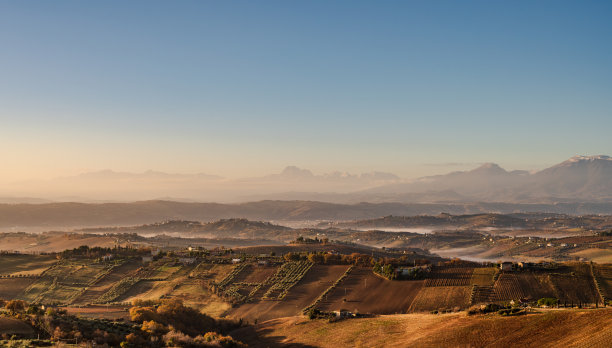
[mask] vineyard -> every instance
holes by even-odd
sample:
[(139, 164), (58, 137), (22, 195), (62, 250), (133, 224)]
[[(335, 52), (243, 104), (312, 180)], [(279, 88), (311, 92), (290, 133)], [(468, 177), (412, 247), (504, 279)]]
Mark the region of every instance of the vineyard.
[(534, 300), (545, 297), (556, 297), (556, 292), (547, 275), (534, 272), (523, 272), (519, 273), (502, 273), (493, 287), (494, 291), (493, 301), (500, 302), (523, 299)]
[(470, 284), (478, 286), (493, 286), (495, 281), (494, 277), (498, 270), (497, 268), (493, 267), (483, 267), (481, 268), (475, 268), (473, 272)]
[(69, 304), (84, 292), (85, 288), (93, 284), (112, 270), (112, 266), (98, 264), (86, 265), (66, 263), (61, 263), (53, 266), (42, 273), (38, 279), (24, 290), (18, 297), (30, 302), (35, 303)]
[(593, 265), (593, 273), (597, 282), (600, 291), (602, 296), (608, 301), (612, 300), (612, 265), (607, 264), (605, 265)]
[(272, 286), (266, 291), (262, 297), (262, 299), (269, 300), (282, 300), (293, 286), (299, 282), (313, 265), (313, 263), (308, 261), (293, 261), (285, 263), (278, 269), (276, 273), (266, 280), (266, 284), (272, 284)]
[(549, 275), (550, 280), (556, 293), (556, 298), (563, 303), (593, 303), (600, 302), (600, 297), (597, 291), (593, 277), (589, 265), (584, 263), (574, 263), (564, 265), (555, 272)]
[(434, 268), (427, 277), (425, 284), (426, 287), (438, 287), (461, 286), (469, 286), (472, 280), (472, 275), (474, 271), (474, 267), (446, 267), (435, 267)]

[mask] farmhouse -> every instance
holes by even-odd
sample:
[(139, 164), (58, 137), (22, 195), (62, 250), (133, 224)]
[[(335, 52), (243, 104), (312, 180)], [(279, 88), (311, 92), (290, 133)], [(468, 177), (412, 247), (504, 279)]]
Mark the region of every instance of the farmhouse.
[(103, 261), (109, 261), (113, 259), (114, 257), (114, 255), (112, 254), (108, 254), (106, 255), (105, 255), (102, 257)]
[(529, 269), (534, 268), (534, 264), (531, 262), (519, 262), (518, 265), (521, 269)]
[(243, 261), (239, 258), (233, 258), (232, 261), (233, 264), (237, 264)]
[(196, 258), (193, 258), (185, 257), (183, 258), (179, 258), (179, 262), (183, 264), (184, 265), (190, 265), (195, 263), (196, 262)]
[(355, 315), (349, 311), (344, 309), (341, 309), (333, 312), (336, 318), (345, 318), (352, 317)]
[(500, 265), (500, 270), (505, 271), (512, 271), (513, 263), (511, 262), (505, 261), (507, 262), (502, 262)]

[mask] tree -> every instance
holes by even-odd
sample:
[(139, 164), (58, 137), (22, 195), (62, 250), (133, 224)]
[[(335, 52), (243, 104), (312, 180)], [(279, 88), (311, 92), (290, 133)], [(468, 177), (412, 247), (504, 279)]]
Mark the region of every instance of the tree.
[(11, 312), (13, 313), (22, 312), (25, 310), (26, 306), (27, 306), (25, 301), (21, 300), (10, 300), (5, 304), (5, 308)]

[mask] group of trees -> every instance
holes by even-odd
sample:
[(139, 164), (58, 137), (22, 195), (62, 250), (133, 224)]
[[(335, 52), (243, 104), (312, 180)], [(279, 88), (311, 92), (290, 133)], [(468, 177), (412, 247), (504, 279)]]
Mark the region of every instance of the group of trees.
[(41, 306), (30, 304), (20, 300), (12, 300), (8, 301), (0, 300), (0, 305), (6, 309), (5, 314), (25, 322), (32, 326), (41, 337), (56, 342), (74, 343), (91, 342), (101, 345), (128, 347), (243, 347), (243, 344), (222, 333), (240, 326), (242, 324), (227, 320), (216, 320), (190, 307), (186, 306), (179, 300), (166, 300), (159, 302), (136, 302), (130, 310), (130, 315), (133, 322), (116, 322), (104, 319), (86, 319), (67, 314), (64, 310), (49, 307), (44, 310)]
[(141, 324), (140, 330), (129, 334), (121, 345), (123, 347), (160, 346), (185, 347), (206, 347), (211, 346), (234, 347), (243, 347), (243, 344), (219, 333), (241, 325), (231, 321), (217, 320), (190, 307), (184, 305), (181, 300), (169, 299), (160, 302), (148, 301), (136, 301), (130, 311), (130, 317), (133, 322)]
[(296, 244), (321, 244), (325, 245), (329, 243), (329, 239), (327, 238), (323, 238), (319, 239), (318, 237), (313, 238), (315, 239), (309, 238), (304, 238), (303, 236), (299, 236), (298, 238), (291, 243)]
[(389, 264), (393, 267), (416, 265), (423, 265), (431, 263), (426, 259), (417, 259), (410, 260), (407, 256), (403, 255), (397, 258), (386, 257), (382, 258), (377, 258), (371, 255), (359, 253), (353, 253), (349, 255), (327, 252), (303, 252), (299, 253), (295, 252), (290, 252), (283, 255), (284, 261), (295, 261), (306, 260), (318, 264), (344, 264), (371, 267), (378, 263), (384, 265)]
[(84, 258), (91, 259), (100, 258), (108, 254), (117, 254), (127, 256), (134, 256), (146, 254), (150, 252), (150, 249), (137, 249), (129, 247), (124, 247), (118, 246), (114, 248), (98, 247), (90, 247), (86, 245), (83, 245), (73, 249), (68, 249), (58, 253), (57, 256), (60, 259), (80, 258)]

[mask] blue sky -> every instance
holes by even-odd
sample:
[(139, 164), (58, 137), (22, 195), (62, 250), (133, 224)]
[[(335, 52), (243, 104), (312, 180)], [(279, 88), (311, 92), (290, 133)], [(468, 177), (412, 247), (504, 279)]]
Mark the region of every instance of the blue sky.
[(604, 1), (280, 1), (28, 1), (0, 2), (0, 140), (3, 168), (0, 180), (58, 176), (103, 169), (134, 171), (204, 172), (232, 177), (252, 176), (281, 170), (285, 165), (297, 165), (317, 172), (381, 170), (411, 177), (469, 168), (490, 160), (510, 169), (538, 169), (578, 154), (612, 154), (612, 3)]

